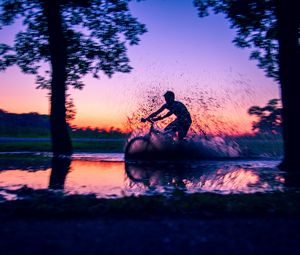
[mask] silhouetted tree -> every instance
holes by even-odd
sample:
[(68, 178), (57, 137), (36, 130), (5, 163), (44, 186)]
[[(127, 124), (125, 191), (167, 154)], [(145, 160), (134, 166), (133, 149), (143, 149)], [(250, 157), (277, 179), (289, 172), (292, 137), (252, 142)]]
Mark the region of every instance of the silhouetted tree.
[(0, 136), (16, 136), (14, 137), (23, 136), (50, 136), (49, 129), (50, 126), (49, 121), (49, 115), (42, 115), (34, 112), (30, 113), (17, 114), (15, 113), (10, 113), (0, 109)]
[(282, 119), (281, 115), (282, 109), (279, 105), (279, 99), (271, 99), (265, 107), (253, 106), (249, 108), (248, 112), (250, 115), (254, 115), (258, 117), (258, 121), (254, 122), (253, 123), (252, 129), (257, 132), (268, 135), (269, 134), (281, 134), (282, 132)]
[[(129, 72), (131, 69), (127, 55), (126, 45), (133, 45), (139, 43), (139, 35), (143, 34), (146, 30), (144, 25), (139, 23), (131, 14), (128, 7), (129, 0), (0, 0), (0, 28), (13, 24), (17, 20), (23, 21), (22, 30), (16, 34), (14, 45), (0, 44), (0, 71), (14, 64), (18, 65), (24, 73), (36, 75), (38, 87), (50, 89), (51, 101), (50, 119), (52, 142), (52, 148), (54, 155), (71, 155), (72, 147), (66, 121), (66, 90), (71, 86), (81, 89), (83, 86), (82, 77), (91, 72), (96, 79), (100, 72), (110, 76), (116, 72)], [(49, 69), (45, 63), (49, 64)]]
[(223, 13), (230, 22), (232, 28), (236, 29), (237, 34), (233, 42), (239, 47), (246, 48), (251, 48), (252, 51), (250, 59), (258, 59), (258, 66), (266, 71), (267, 75), (274, 78), (280, 83), (281, 87), (283, 128), (284, 148), (284, 159), (280, 166), (291, 171), (299, 168), (298, 151), (294, 149), (299, 147), (300, 141), (299, 129), (297, 124), (297, 120), (299, 103), (299, 96), (297, 87), (300, 83), (299, 73), (300, 67), (299, 63), (300, 61), (299, 39), (300, 19), (298, 2), (293, 0), (218, 0), (193, 0), (199, 12), (199, 17), (208, 16), (210, 8), (215, 13)]

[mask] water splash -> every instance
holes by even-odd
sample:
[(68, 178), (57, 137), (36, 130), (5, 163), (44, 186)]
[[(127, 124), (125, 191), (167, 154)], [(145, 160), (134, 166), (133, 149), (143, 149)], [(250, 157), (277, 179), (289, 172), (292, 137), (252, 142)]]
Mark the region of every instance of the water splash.
[(285, 181), (283, 175), (275, 167), (278, 162), (270, 161), (200, 161), (196, 162), (182, 162), (173, 164), (169, 162), (158, 162), (153, 164), (149, 164), (145, 162), (137, 163), (125, 163), (128, 180), (128, 190), (136, 192), (141, 190), (145, 193), (153, 194), (158, 193), (167, 195), (172, 193), (175, 189), (179, 189), (188, 193), (199, 192), (214, 192), (223, 194), (234, 193), (242, 193), (265, 192), (277, 190), (283, 190)]
[[(138, 136), (144, 136), (149, 130), (149, 125), (140, 122), (140, 118), (148, 116), (151, 113), (159, 108), (165, 103), (162, 95), (168, 90), (173, 90), (175, 93), (175, 99), (184, 103), (190, 111), (192, 118), (192, 124), (188, 134), (187, 140), (184, 146), (174, 146), (172, 142), (161, 145), (160, 138), (155, 137), (151, 137), (150, 141), (152, 150), (156, 149), (156, 154), (164, 155), (168, 155), (168, 158), (176, 158), (177, 156), (188, 155), (193, 158), (231, 158), (244, 157), (248, 158), (255, 157), (282, 157), (282, 139), (277, 137), (259, 137), (252, 133), (245, 133), (241, 132), (241, 126), (245, 128), (241, 117), (240, 126), (231, 120), (231, 118), (237, 118), (237, 111), (243, 111), (247, 113), (248, 105), (251, 100), (253, 93), (245, 80), (241, 77), (233, 81), (242, 89), (235, 91), (230, 90), (222, 91), (222, 87), (217, 92), (210, 89), (205, 89), (195, 86), (181, 90), (175, 89), (170, 86), (166, 88), (159, 85), (150, 87), (149, 89), (141, 89), (137, 97), (140, 98), (140, 103), (136, 110), (128, 117), (127, 128), (131, 133), (128, 141)], [(162, 129), (175, 119), (170, 117), (156, 123)], [(242, 100), (231, 100), (233, 94)], [(246, 97), (250, 98), (246, 101)], [(232, 109), (239, 109), (235, 111)]]
[[(177, 98), (185, 104), (189, 110), (191, 114), (193, 122), (188, 134), (188, 137), (185, 142), (179, 144), (173, 141), (169, 141), (162, 136), (152, 135), (146, 139), (150, 140), (146, 142), (139, 141), (129, 153), (134, 154), (139, 157), (144, 158), (159, 158), (172, 159), (193, 158), (197, 159), (202, 158), (219, 158), (238, 157), (242, 154), (238, 144), (230, 136), (225, 137), (224, 135), (233, 133), (236, 128), (229, 125), (218, 115), (222, 110), (222, 105), (207, 91), (199, 90), (192, 91), (186, 91), (186, 96), (182, 93)], [(131, 132), (128, 142), (134, 138), (140, 136), (145, 136), (150, 126), (140, 122), (140, 118), (148, 116), (152, 112), (156, 110), (165, 103), (163, 99), (164, 90), (158, 86), (154, 86), (145, 93), (145, 100), (141, 103), (139, 107), (128, 119), (127, 127)], [(161, 129), (175, 119), (171, 117), (158, 122), (157, 126)]]
[(208, 158), (234, 158), (241, 157), (242, 155), (241, 149), (239, 145), (235, 140), (228, 137), (215, 136), (208, 138), (203, 138), (201, 137), (197, 139), (197, 138), (192, 140), (192, 142), (200, 155), (205, 154), (203, 155), (207, 155)]
[(156, 136), (152, 136), (145, 138), (140, 137), (134, 139), (133, 142), (128, 143), (128, 148), (129, 148), (126, 152), (125, 159), (128, 160), (189, 160), (207, 159), (228, 158), (236, 158), (241, 156), (241, 151), (239, 145), (233, 141), (228, 140), (221, 137), (203, 138), (204, 137), (193, 138), (183, 141), (164, 140)]

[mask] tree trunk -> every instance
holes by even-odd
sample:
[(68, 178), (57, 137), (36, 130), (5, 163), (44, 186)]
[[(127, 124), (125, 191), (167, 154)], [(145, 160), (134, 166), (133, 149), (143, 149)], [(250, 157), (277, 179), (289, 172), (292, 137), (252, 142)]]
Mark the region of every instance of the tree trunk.
[(283, 109), (283, 127), (284, 149), (284, 158), (280, 166), (282, 168), (290, 172), (296, 172), (300, 174), (300, 158), (299, 154), (300, 138), (299, 126), (297, 124), (299, 116), (300, 94), (297, 93), (297, 86), (300, 87), (299, 70), (300, 72), (299, 59), (298, 30), (299, 26), (299, 14), (297, 6), (297, 1), (291, 0), (277, 0), (277, 7), (278, 29), (279, 35), (278, 39), (279, 45), (279, 76), (281, 88), (281, 93)]
[(50, 120), (52, 144), (52, 151), (54, 156), (65, 155), (72, 155), (72, 146), (68, 130), (68, 126), (66, 120), (66, 67), (67, 55), (66, 44), (63, 32), (62, 16), (60, 10), (59, 0), (44, 0), (44, 13), (48, 23), (49, 47), (51, 59), (52, 74), (51, 89), (51, 103)]
[(52, 160), (52, 169), (49, 182), (49, 189), (56, 189), (63, 190), (66, 178), (67, 175), (70, 169), (71, 159), (69, 158), (65, 158), (53, 157)]

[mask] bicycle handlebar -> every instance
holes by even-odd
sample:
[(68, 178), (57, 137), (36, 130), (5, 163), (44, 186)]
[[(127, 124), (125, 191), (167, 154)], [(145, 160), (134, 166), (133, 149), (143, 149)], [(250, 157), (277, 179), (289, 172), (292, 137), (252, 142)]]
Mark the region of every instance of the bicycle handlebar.
[(154, 121), (150, 118), (141, 118), (141, 122), (147, 122), (147, 121), (151, 123), (152, 124), (154, 124)]

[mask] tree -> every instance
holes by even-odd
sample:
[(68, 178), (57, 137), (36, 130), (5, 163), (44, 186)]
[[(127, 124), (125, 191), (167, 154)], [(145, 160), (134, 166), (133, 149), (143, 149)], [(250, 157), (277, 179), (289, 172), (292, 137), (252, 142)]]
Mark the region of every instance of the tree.
[(73, 100), (74, 99), (70, 97), (70, 94), (66, 94), (66, 121), (70, 127), (71, 125), (71, 120), (72, 122), (75, 118), (77, 112), (76, 111), (75, 105)]
[(299, 94), (297, 93), (300, 82), (299, 74), (300, 66), (300, 48), (299, 44), (300, 16), (298, 12), (298, 5), (297, 1), (291, 0), (223, 0), (194, 0), (194, 4), (198, 10), (200, 17), (208, 16), (210, 9), (215, 13), (223, 13), (230, 22), (232, 28), (236, 29), (237, 34), (233, 41), (236, 46), (244, 48), (250, 48), (252, 51), (250, 58), (258, 60), (258, 66), (266, 71), (267, 76), (273, 77), (280, 84), (281, 90), (284, 148), (284, 158), (280, 166), (285, 169), (292, 171), (299, 168), (298, 153), (296, 149), (300, 143), (300, 136), (297, 123)]
[(70, 169), (71, 159), (69, 158), (65, 158), (53, 157), (51, 162), (52, 168), (49, 181), (49, 189), (58, 190), (64, 190), (65, 180), (66, 182), (66, 177)]
[(15, 40), (13, 45), (0, 44), (0, 70), (4, 70), (8, 67), (15, 64), (19, 66), (24, 73), (36, 75), (36, 82), (39, 88), (46, 88), (50, 90), (51, 101), (50, 120), (52, 143), (52, 148), (54, 155), (69, 155), (73, 152), (66, 122), (66, 101), (67, 89), (71, 87), (82, 89), (84, 85), (82, 79), (85, 75), (92, 73), (94, 77), (98, 78), (101, 71), (110, 77), (116, 72), (130, 72), (129, 60), (126, 54), (128, 45), (138, 44), (140, 35), (146, 32), (145, 26), (137, 21), (131, 14), (128, 6), (129, 0), (0, 0), (0, 28), (13, 24), (17, 20), (21, 20), (23, 24), (23, 30), (16, 34)]
[(282, 133), (282, 119), (281, 114), (282, 110), (280, 106), (279, 105), (279, 99), (271, 99), (265, 107), (253, 106), (249, 108), (248, 112), (250, 115), (254, 115), (258, 117), (258, 121), (253, 123), (252, 129), (256, 132), (267, 135), (272, 134), (273, 134), (277, 135)]

